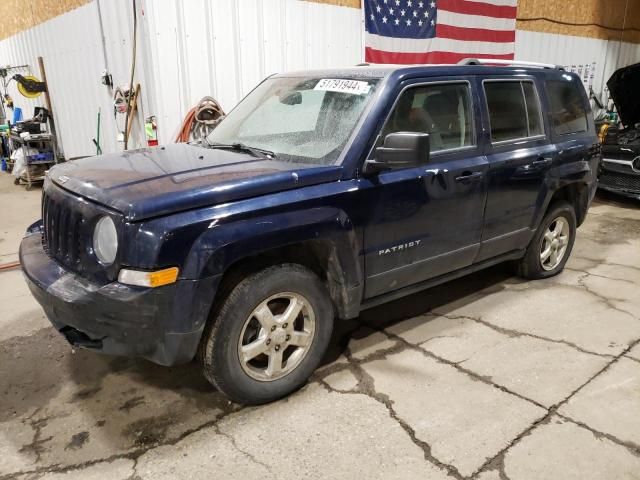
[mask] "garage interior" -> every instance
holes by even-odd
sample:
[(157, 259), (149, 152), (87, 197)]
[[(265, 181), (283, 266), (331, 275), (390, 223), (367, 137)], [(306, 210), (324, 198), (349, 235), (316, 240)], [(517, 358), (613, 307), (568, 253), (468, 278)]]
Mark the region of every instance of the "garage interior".
[[(361, 312), (357, 318), (336, 321), (328, 352), (305, 386), (283, 399), (259, 407), (233, 403), (212, 387), (193, 364), (165, 368), (143, 359), (107, 356), (71, 346), (52, 326), (25, 284), (18, 249), (27, 228), (41, 216), (42, 184), (49, 168), (99, 155), (120, 155), (123, 151), (202, 139), (263, 79), (277, 72), (354, 66), (365, 62), (365, 2), (354, 0), (4, 0), (0, 5), (0, 158), (0, 466), (0, 479), (90, 479), (233, 478), (258, 479), (339, 478), (523, 480), (528, 479), (640, 479), (640, 179), (634, 195), (599, 188), (562, 274), (529, 282), (514, 276), (512, 266), (504, 263)], [(490, 5), (517, 5), (512, 58), (561, 66), (581, 77), (600, 135), (616, 130), (621, 118), (606, 83), (618, 69), (640, 63), (640, 0), (517, 0), (486, 0)]]

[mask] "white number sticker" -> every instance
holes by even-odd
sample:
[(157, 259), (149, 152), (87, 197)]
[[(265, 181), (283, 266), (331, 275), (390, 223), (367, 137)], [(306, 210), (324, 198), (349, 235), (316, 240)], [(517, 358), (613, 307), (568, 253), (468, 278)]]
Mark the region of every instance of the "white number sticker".
[(344, 79), (320, 79), (313, 90), (320, 90), (345, 93), (349, 93), (357, 95), (361, 95), (369, 93), (371, 86), (367, 83), (368, 82)]

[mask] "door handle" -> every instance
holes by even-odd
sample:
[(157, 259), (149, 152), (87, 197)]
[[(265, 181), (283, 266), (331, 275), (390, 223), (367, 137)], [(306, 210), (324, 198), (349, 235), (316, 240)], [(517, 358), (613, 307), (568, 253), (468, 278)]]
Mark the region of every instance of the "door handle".
[(539, 157), (531, 163), (533, 166), (538, 167), (545, 166), (550, 164), (553, 162), (553, 158), (549, 157)]
[(483, 172), (465, 172), (461, 175), (454, 178), (458, 182), (464, 183), (468, 183), (479, 180), (484, 176)]

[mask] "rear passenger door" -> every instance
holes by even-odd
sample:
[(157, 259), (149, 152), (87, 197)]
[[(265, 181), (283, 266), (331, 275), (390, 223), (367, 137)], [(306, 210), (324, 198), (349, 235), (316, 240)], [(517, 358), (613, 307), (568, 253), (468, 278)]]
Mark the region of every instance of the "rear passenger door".
[(481, 261), (514, 250), (524, 248), (531, 239), (537, 205), (545, 200), (545, 179), (557, 155), (557, 149), (550, 141), (541, 106), (540, 86), (534, 77), (524, 76), (516, 79), (484, 78), (481, 82), (485, 108), (483, 114), (485, 133), (486, 155), (489, 162), (488, 191), (481, 248), (476, 261)]

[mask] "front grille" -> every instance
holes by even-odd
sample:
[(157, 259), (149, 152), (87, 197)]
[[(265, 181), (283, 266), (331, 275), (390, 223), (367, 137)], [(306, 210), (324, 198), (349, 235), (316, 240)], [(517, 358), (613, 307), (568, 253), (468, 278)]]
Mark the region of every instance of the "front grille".
[(599, 176), (599, 181), (601, 185), (627, 190), (640, 192), (640, 175), (632, 175), (609, 171), (605, 171)]
[(80, 231), (83, 219), (81, 214), (68, 208), (68, 201), (66, 206), (61, 201), (57, 201), (52, 198), (45, 192), (43, 195), (42, 208), (42, 215), (44, 227), (43, 238), (43, 245), (48, 255), (63, 264), (75, 270), (80, 263), (82, 248), (80, 235)]

